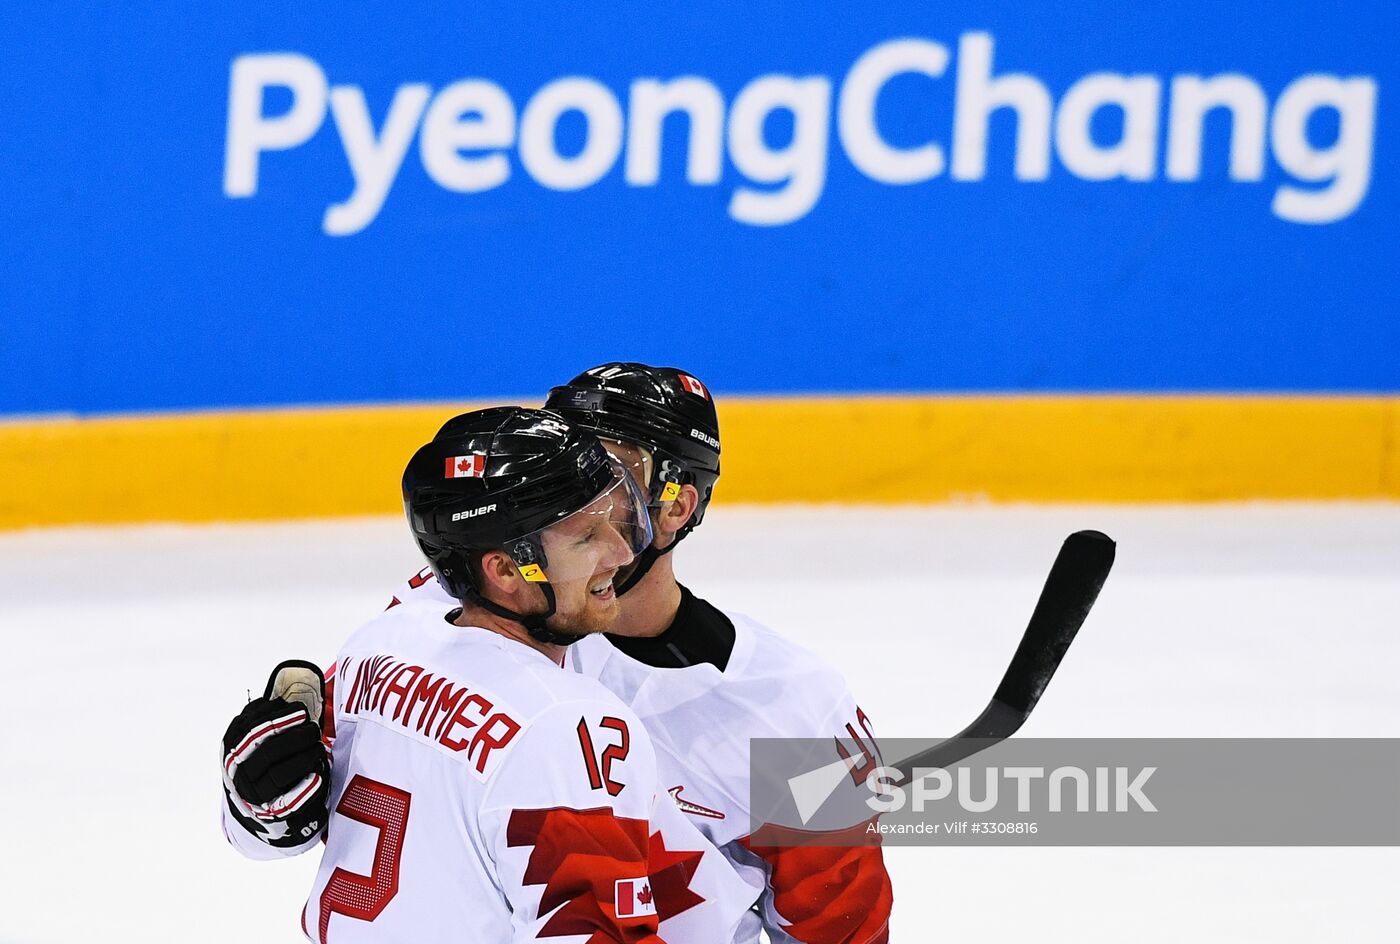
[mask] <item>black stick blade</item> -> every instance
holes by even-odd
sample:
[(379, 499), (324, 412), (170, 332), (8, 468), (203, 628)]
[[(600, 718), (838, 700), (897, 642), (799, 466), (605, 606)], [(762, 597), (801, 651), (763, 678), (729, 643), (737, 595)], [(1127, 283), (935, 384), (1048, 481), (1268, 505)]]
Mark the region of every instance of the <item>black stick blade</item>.
[(896, 785), (906, 785), (916, 769), (950, 766), (1011, 736), (1021, 727), (1042, 695), (1095, 602), (1114, 562), (1116, 543), (1100, 532), (1088, 530), (1074, 533), (1066, 539), (1050, 571), (1024, 635), (995, 694), (982, 713), (960, 733), (892, 765), (901, 772)]
[(1065, 541), (1052, 567), (1024, 635), (993, 698), (1024, 717), (1034, 708), (1094, 604), (1114, 562), (1116, 545), (1106, 534), (1086, 529), (1070, 535)]

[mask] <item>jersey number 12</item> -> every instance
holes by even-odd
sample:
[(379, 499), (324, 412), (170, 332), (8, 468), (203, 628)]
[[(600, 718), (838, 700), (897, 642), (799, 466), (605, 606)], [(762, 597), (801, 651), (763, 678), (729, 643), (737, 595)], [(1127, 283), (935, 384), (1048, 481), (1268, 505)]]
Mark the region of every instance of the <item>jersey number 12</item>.
[(584, 718), (580, 718), (577, 730), (591, 789), (605, 789), (610, 796), (617, 797), (626, 785), (612, 779), (611, 770), (614, 761), (624, 761), (629, 753), (629, 732), (625, 721), (612, 717), (604, 717), (598, 727), (618, 733), (621, 740), (605, 747), (600, 757), (596, 752), (588, 726)]

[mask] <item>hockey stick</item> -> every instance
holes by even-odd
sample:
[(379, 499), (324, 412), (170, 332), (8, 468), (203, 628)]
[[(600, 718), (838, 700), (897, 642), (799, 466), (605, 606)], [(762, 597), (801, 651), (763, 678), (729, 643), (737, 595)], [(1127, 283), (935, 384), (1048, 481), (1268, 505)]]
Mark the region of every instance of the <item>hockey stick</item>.
[(1051, 569), (1026, 630), (1002, 680), (984, 711), (960, 733), (893, 765), (902, 775), (897, 785), (905, 785), (913, 779), (913, 770), (950, 766), (1013, 735), (1032, 712), (1096, 600), (1115, 558), (1115, 542), (1100, 531), (1084, 530), (1070, 535), (1065, 541)]

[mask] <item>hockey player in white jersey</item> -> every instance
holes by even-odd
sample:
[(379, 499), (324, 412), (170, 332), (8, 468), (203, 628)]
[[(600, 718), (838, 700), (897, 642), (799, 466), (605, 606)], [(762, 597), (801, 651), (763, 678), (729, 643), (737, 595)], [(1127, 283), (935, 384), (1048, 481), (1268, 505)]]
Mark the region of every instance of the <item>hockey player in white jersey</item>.
[[(598, 679), (631, 706), (651, 732), (662, 782), (677, 804), (719, 849), (752, 889), (756, 910), (734, 940), (757, 941), (760, 923), (774, 941), (807, 944), (879, 944), (887, 939), (892, 890), (879, 846), (757, 846), (749, 840), (749, 737), (831, 738), (834, 750), (854, 753), (853, 777), (877, 766), (870, 724), (837, 672), (808, 651), (744, 617), (720, 611), (676, 582), (670, 553), (702, 520), (719, 474), (719, 429), (713, 401), (706, 386), (687, 372), (632, 363), (610, 363), (587, 371), (550, 393), (546, 406), (596, 433), (631, 470), (648, 497), (656, 539), (618, 579), (622, 613), (604, 637), (586, 638), (568, 650), (567, 666)], [(389, 606), (426, 598), (447, 599), (439, 583), (427, 569), (396, 591)]]
[[(612, 579), (652, 538), (645, 500), (631, 477), (594, 437), (545, 412), (503, 408), (470, 413), (412, 457), (404, 476), (405, 503), (413, 533), (449, 596), (428, 597), (391, 609), (355, 632), (336, 658), (341, 683), (327, 697), (335, 732), (325, 851), (302, 921), (308, 937), (323, 943), (420, 940), (610, 942), (657, 942), (659, 916), (696, 909), (691, 883), (701, 868), (743, 890), (722, 862), (670, 849), (652, 826), (669, 818), (703, 846), (659, 784), (651, 741), (635, 714), (591, 677), (560, 670), (565, 646), (610, 625), (619, 609)], [(281, 734), (308, 721), (300, 706), (265, 697), (236, 719), (225, 742), (231, 830), (291, 853), (316, 839), (323, 768), (303, 777), (294, 767), (304, 752)], [(711, 925), (689, 940), (728, 940), (747, 904), (742, 892), (704, 910)], [(268, 828), (293, 824), (302, 810), (310, 813), (295, 830)], [(282, 792), (260, 800), (257, 790)]]

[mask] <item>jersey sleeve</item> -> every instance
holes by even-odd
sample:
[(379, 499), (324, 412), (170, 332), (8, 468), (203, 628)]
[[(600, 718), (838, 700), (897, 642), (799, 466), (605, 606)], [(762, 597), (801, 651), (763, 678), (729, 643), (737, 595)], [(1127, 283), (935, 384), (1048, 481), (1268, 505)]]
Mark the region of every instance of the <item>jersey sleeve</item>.
[[(877, 833), (867, 839), (863, 824), (852, 824), (853, 833), (863, 837), (858, 845), (827, 846), (816, 844), (765, 847), (746, 840), (743, 845), (764, 864), (769, 877), (760, 903), (760, 916), (772, 941), (790, 944), (888, 944), (893, 892)], [(867, 776), (881, 763), (870, 720), (846, 692), (837, 709), (821, 727), (832, 740), (833, 757), (847, 758), (854, 776)]]
[(482, 835), (495, 863), (497, 879), (511, 908), (514, 942), (530, 942), (574, 935), (593, 944), (663, 944), (658, 934), (658, 912), (649, 875), (650, 823), (658, 796), (656, 765), (652, 746), (639, 720), (621, 705), (597, 699), (555, 704), (533, 720), (490, 781), (478, 816)]

